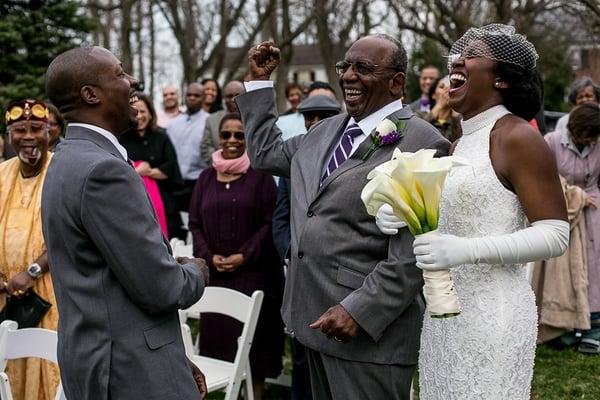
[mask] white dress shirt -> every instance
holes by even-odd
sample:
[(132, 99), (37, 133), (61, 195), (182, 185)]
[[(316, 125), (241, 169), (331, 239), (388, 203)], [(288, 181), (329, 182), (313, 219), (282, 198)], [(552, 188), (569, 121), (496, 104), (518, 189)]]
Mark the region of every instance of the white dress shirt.
[(171, 120), (167, 128), (167, 133), (175, 149), (181, 174), (184, 180), (196, 180), (202, 171), (208, 166), (202, 159), (200, 153), (200, 146), (205, 131), (206, 121), (210, 114), (203, 110), (199, 110), (193, 114), (184, 113)]
[(95, 125), (84, 123), (69, 123), (68, 126), (77, 127), (81, 127), (89, 129), (94, 131), (103, 136), (111, 142), (116, 148), (125, 161), (128, 161), (128, 155), (126, 150), (118, 141), (115, 135), (107, 130), (102, 128)]

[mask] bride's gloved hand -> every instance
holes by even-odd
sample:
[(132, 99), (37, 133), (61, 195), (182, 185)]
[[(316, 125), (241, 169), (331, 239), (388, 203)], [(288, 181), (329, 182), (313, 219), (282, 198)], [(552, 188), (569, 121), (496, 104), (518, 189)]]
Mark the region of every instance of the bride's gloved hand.
[(398, 233), (398, 230), (407, 226), (407, 224), (395, 215), (393, 211), (392, 206), (386, 203), (381, 206), (378, 211), (376, 215), (376, 224), (381, 232), (387, 235), (394, 235)]
[(531, 226), (514, 232), (495, 236), (488, 236), (473, 238), (462, 238), (447, 234), (432, 232), (418, 236), (413, 243), (413, 250), (416, 257), (417, 265), (421, 269), (433, 271), (450, 268), (464, 264), (519, 264), (556, 257), (564, 253), (568, 246), (570, 227), (568, 221), (548, 219), (532, 222)]
[(447, 269), (468, 263), (472, 263), (475, 258), (471, 238), (463, 238), (448, 234), (441, 234), (437, 232), (430, 232), (416, 237), (413, 246), (413, 251), (416, 257), (416, 266), (424, 270), (434, 271)]

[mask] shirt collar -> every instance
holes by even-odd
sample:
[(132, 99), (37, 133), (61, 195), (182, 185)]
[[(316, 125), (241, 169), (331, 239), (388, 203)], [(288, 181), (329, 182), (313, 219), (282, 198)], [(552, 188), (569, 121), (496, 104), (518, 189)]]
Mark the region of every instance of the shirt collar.
[[(395, 112), (403, 108), (402, 100), (398, 99), (388, 104), (371, 114), (361, 120), (357, 123), (361, 129), (363, 133), (363, 135), (368, 136), (384, 118)], [(352, 124), (356, 123), (352, 116), (349, 121), (348, 126)]]
[(107, 130), (95, 125), (84, 123), (69, 123), (69, 126), (86, 128), (94, 131), (98, 133), (103, 136), (111, 142), (119, 152), (125, 161), (128, 161), (128, 155), (126, 150), (118, 141), (115, 135)]
[(187, 111), (182, 115), (185, 115), (187, 120), (195, 120), (202, 117), (210, 115), (202, 109), (197, 112), (193, 114), (191, 114)]
[(560, 143), (564, 146), (578, 154), (584, 159), (592, 150), (595, 145), (586, 145), (581, 152), (573, 142), (568, 132), (568, 129), (560, 130)]

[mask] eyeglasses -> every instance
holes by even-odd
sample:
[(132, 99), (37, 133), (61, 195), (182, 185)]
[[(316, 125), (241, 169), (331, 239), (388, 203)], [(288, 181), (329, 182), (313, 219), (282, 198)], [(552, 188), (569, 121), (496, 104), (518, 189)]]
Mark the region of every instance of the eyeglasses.
[(398, 70), (398, 67), (389, 66), (385, 66), (374, 64), (364, 61), (357, 61), (351, 62), (344, 60), (336, 63), (335, 66), (337, 74), (340, 75), (344, 74), (348, 69), (351, 65), (354, 72), (361, 75), (371, 75), (375, 73), (378, 68), (385, 69)]
[(245, 140), (245, 133), (242, 131), (221, 131), (220, 133), (220, 137), (224, 140), (229, 140), (233, 134), (236, 140)]
[(35, 134), (39, 134), (43, 132), (46, 128), (46, 124), (39, 122), (22, 122), (18, 123), (14, 123), (8, 127), (9, 132), (15, 134), (20, 134), (24, 135), (28, 132)]

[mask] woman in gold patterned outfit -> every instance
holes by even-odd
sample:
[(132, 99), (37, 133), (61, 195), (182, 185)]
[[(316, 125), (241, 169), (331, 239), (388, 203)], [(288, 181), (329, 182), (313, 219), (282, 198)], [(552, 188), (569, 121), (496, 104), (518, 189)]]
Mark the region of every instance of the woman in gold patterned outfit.
[[(48, 109), (44, 103), (31, 100), (23, 100), (9, 105), (6, 113), (7, 139), (18, 156), (0, 163), (0, 265), (2, 276), (0, 283), (2, 308), (5, 302), (5, 296), (21, 296), (31, 289), (52, 305), (40, 322), (39, 327), (57, 330), (58, 314), (52, 284), (48, 270), (48, 263), (42, 234), (41, 215), (41, 197), (42, 187), (51, 155), (48, 151)], [(60, 377), (58, 368), (55, 364), (35, 358), (11, 360), (6, 367), (15, 400), (53, 400)]]

